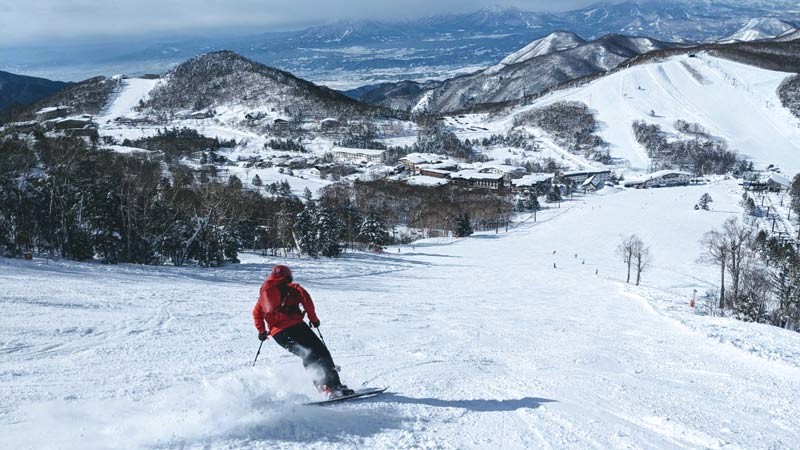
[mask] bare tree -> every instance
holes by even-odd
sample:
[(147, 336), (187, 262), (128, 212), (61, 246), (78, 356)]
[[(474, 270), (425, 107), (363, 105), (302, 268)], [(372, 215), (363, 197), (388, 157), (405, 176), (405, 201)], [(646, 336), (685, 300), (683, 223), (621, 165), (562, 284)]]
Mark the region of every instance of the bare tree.
[(723, 233), (726, 237), (729, 247), (728, 257), (729, 261), (727, 267), (728, 271), (731, 276), (732, 294), (728, 299), (728, 307), (733, 308), (738, 300), (742, 289), (742, 274), (755, 256), (753, 241), (755, 237), (754, 229), (746, 225), (741, 223), (735, 218), (727, 219), (723, 226)]
[(715, 229), (704, 234), (701, 240), (701, 244), (704, 248), (705, 252), (701, 257), (701, 261), (719, 265), (721, 270), (720, 273), (721, 278), (719, 292), (719, 308), (722, 309), (725, 307), (725, 278), (728, 249), (728, 244), (724, 235)]
[[(719, 265), (721, 270), (720, 295), (720, 308), (734, 308), (742, 289), (742, 273), (756, 256), (754, 245), (755, 233), (753, 228), (741, 223), (735, 218), (730, 218), (724, 223), (721, 231), (714, 230), (707, 233), (703, 236), (701, 243), (705, 248), (705, 253), (700, 259)], [(725, 290), (725, 276), (727, 272), (731, 278), (731, 291), (727, 297)]]
[(644, 242), (635, 235), (633, 235), (631, 258), (635, 261), (636, 273), (636, 286), (639, 286), (642, 272), (648, 268), (652, 262), (652, 258), (649, 247), (644, 244)]
[(617, 254), (623, 258), (623, 262), (627, 265), (627, 274), (626, 283), (630, 283), (631, 274), (634, 258), (634, 250), (637, 246), (637, 242), (641, 243), (641, 240), (634, 234), (633, 234), (623, 240), (617, 248)]

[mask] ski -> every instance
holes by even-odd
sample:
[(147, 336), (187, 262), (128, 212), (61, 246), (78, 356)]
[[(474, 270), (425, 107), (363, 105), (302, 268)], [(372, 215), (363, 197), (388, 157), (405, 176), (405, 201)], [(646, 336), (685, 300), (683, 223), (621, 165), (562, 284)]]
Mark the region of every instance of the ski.
[(356, 390), (354, 394), (348, 396), (344, 396), (325, 400), (303, 403), (306, 405), (326, 405), (356, 399), (363, 398), (367, 398), (376, 396), (386, 391), (389, 387), (384, 387), (380, 388), (368, 388)]

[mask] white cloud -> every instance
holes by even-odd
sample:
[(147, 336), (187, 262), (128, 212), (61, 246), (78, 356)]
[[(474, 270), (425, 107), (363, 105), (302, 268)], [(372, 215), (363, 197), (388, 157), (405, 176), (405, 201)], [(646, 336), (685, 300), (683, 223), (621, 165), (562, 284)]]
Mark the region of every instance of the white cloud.
[(202, 29), (243, 27), (258, 28), (267, 31), (295, 28), (341, 18), (364, 18), (387, 19), (410, 18), (439, 13), (462, 13), (498, 3), (532, 10), (553, 9), (554, 2), (558, 9), (566, 9), (591, 3), (595, 0), (569, 0), (556, 2), (544, 0), (481, 1), (477, 0), (397, 0), (393, 1), (359, 0), (332, 1), (328, 0), (86, 0), (0, 0), (0, 29), (3, 35), (0, 46), (23, 42), (102, 35), (110, 36), (155, 33), (179, 33)]

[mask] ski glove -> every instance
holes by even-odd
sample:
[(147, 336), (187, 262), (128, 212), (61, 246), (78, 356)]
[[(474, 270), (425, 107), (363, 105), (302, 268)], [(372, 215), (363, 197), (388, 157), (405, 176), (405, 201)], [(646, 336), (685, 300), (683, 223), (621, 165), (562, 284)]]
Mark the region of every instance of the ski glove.
[(320, 322), (319, 320), (315, 321), (309, 320), (309, 326), (313, 328), (317, 328), (320, 326)]
[(258, 339), (261, 341), (266, 341), (269, 335), (269, 332), (265, 331), (266, 332), (260, 332), (258, 335)]

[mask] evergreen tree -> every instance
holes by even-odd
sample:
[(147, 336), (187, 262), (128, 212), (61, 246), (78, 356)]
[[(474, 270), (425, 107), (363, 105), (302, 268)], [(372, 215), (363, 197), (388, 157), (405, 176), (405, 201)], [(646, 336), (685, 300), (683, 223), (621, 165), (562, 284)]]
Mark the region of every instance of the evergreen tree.
[(560, 189), (556, 186), (555, 185), (552, 189), (547, 192), (546, 198), (547, 202), (553, 203), (562, 201), (562, 197)]
[(259, 187), (259, 188), (264, 185), (261, 179), (258, 174), (256, 174), (253, 179), (252, 182), (253, 186)]
[(387, 226), (377, 213), (370, 211), (364, 218), (359, 227), (358, 235), (361, 241), (367, 243), (369, 249), (373, 251), (378, 251), (382, 250), (383, 246), (389, 242), (389, 236)]
[(700, 198), (698, 202), (699, 207), (704, 210), (709, 210), (709, 204), (713, 202), (713, 200), (709, 194), (708, 193), (704, 193)]
[(328, 257), (335, 257), (340, 255), (342, 248), (340, 243), (344, 228), (343, 224), (334, 212), (326, 208), (319, 208), (317, 218), (317, 222), (319, 241), (319, 248), (322, 255)]
[(455, 224), (455, 233), (456, 237), (460, 238), (467, 237), (473, 234), (473, 230), (468, 213), (464, 213), (457, 216)]

